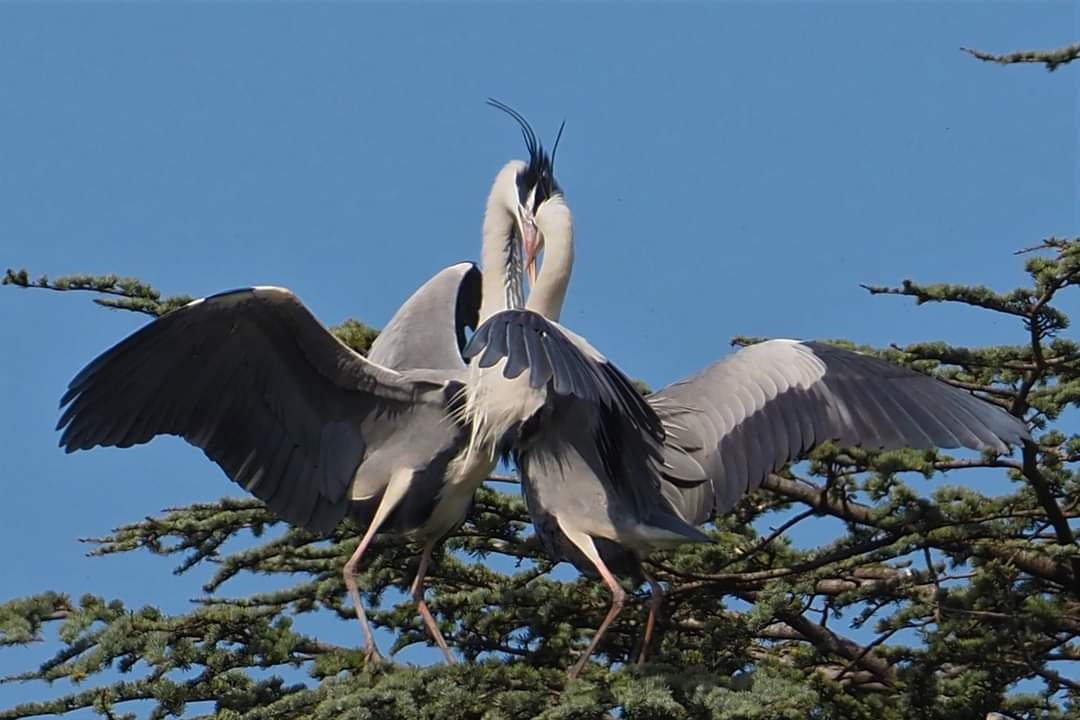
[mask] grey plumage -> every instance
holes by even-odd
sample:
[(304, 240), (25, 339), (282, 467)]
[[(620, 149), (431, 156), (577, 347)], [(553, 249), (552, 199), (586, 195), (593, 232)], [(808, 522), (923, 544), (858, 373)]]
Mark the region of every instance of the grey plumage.
[[(368, 354), (368, 360), (408, 375), (444, 377), (450, 385), (442, 415), (410, 418), (407, 431), (398, 434), (382, 448), (381, 455), (392, 464), (407, 459), (416, 470), (413, 480), (383, 524), (384, 530), (424, 540), (436, 530), (445, 535), (464, 520), (463, 513), (450, 528), (430, 528), (429, 532), (419, 532), (427, 520), (439, 514), (435, 507), (441, 499), (449, 463), (459, 454), (467, 441), (467, 428), (449, 420), (447, 410), (452, 411), (467, 379), (467, 368), (461, 353), (467, 328), (477, 328), (480, 299), (480, 270), (471, 262), (462, 262), (442, 270), (417, 289), (395, 313), (373, 343)], [(362, 527), (370, 524), (389, 482), (389, 473), (372, 474), (372, 480), (355, 486), (349, 516)]]
[[(747, 348), (636, 403), (628, 396), (625, 376), (585, 340), (557, 324), (573, 263), (573, 223), (560, 194), (537, 222), (545, 258), (525, 309), (504, 312), (506, 333), (481, 330), (465, 350), (485, 365), (506, 357), (505, 376), (526, 373), (533, 388), (545, 384), (544, 398), (534, 418), (522, 425), (514, 449), (528, 507), (541, 542), (552, 558), (568, 560), (585, 573), (599, 575), (611, 590), (614, 604), (571, 673), (576, 676), (622, 606), (625, 594), (613, 575), (620, 574), (648, 580), (653, 596), (640, 658), (644, 657), (662, 592), (640, 563), (653, 550), (708, 538), (692, 527), (732, 507), (739, 497), (760, 484), (766, 475), (827, 440), (871, 447), (963, 447), (1000, 452), (1029, 438), (1024, 422), (974, 395), (913, 371), (823, 344), (777, 340)], [(564, 395), (583, 376), (604, 393)], [(581, 375), (561, 371), (559, 358), (582, 359)]]
[[(330, 531), (347, 513), (367, 528), (343, 573), (370, 655), (377, 653), (356, 584), (356, 567), (375, 534), (389, 529), (424, 542), (412, 593), (427, 628), (450, 662), (454, 659), (423, 599), (423, 580), (435, 542), (463, 521), (476, 489), (494, 469), (496, 451), (508, 429), (526, 419), (513, 389), (498, 396), (468, 390), (483, 374), (466, 366), (461, 356), (465, 327), (506, 307), (521, 306), (523, 246), (535, 235), (534, 212), (540, 211), (554, 186), (550, 161), (520, 115), (497, 103), (523, 127), (531, 161), (511, 161), (498, 174), (488, 196), (483, 227), (482, 259), (489, 272), (482, 277), (470, 264), (454, 266), (437, 275), (407, 301), (372, 348), (371, 359), (363, 358), (333, 337), (288, 289), (260, 287), (234, 291), (199, 300), (161, 317), (106, 352), (76, 376), (62, 400), (61, 443), (69, 452), (101, 445), (130, 446), (163, 434), (180, 435), (216, 461), (230, 478), (261, 499), (282, 518), (316, 532)], [(485, 418), (484, 435), (479, 443), (472, 417)]]
[[(505, 310), (491, 317), (476, 333), (465, 350), (466, 357), (478, 357), (481, 368), (504, 361), (502, 376), (511, 381), (528, 370), (528, 383), (544, 397), (536, 413), (520, 426), (512, 451), (526, 502), (538, 538), (550, 558), (569, 561), (586, 574), (599, 575), (613, 593), (613, 604), (590, 644), (570, 672), (576, 677), (622, 607), (626, 595), (612, 573), (648, 580), (654, 594), (648, 625), (650, 632), (662, 589), (641, 566), (641, 559), (653, 550), (689, 542), (707, 542), (709, 538), (683, 519), (665, 499), (662, 485), (693, 486), (707, 481), (698, 466), (696, 475), (687, 475), (685, 467), (664, 463), (666, 431), (660, 417), (620, 371), (585, 340), (534, 310)], [(532, 293), (543, 292), (557, 260), (544, 266)]]
[(374, 341), (368, 354), (368, 360), (390, 368), (465, 369), (465, 363), (461, 353), (466, 343), (465, 328), (477, 328), (481, 298), (481, 273), (472, 262), (463, 262), (440, 271), (416, 291), (396, 312)]
[[(514, 452), (527, 494), (532, 491), (534, 507), (551, 509), (564, 499), (583, 513), (594, 515), (588, 508), (606, 509), (612, 523), (654, 511), (664, 513), (659, 481), (663, 477), (662, 458), (665, 433), (658, 415), (619, 369), (579, 337), (531, 310), (505, 310), (491, 317), (473, 336), (463, 352), (467, 359), (479, 357), (478, 366), (491, 367), (504, 360), (502, 376), (513, 380), (527, 369), (529, 386), (536, 390), (551, 389), (541, 410), (521, 428)], [(573, 496), (570, 478), (579, 472), (592, 472), (600, 481), (603, 496), (587, 502), (584, 495)], [(547, 471), (561, 478), (559, 491), (531, 484), (529, 468), (534, 463), (549, 465)], [(685, 537), (698, 538), (702, 534), (673, 517)], [(617, 506), (627, 504), (632, 512), (620, 513)], [(560, 542), (552, 539), (549, 544), (553, 548)]]
[(179, 435), (204, 451), (230, 478), (262, 500), (283, 519), (316, 532), (328, 532), (345, 517), (351, 488), (359, 479), (362, 497), (373, 488), (362, 481), (366, 464), (378, 464), (380, 448), (405, 436), (417, 425), (439, 426), (450, 398), (460, 389), (461, 379), (422, 372), (398, 372), (375, 364), (352, 351), (325, 329), (295, 295), (283, 288), (261, 287), (226, 292), (193, 302), (148, 324), (97, 358), (73, 379), (61, 401), (61, 444), (68, 452), (100, 446), (130, 447), (162, 434)]
[[(493, 467), (495, 452), (511, 443), (530, 514), (546, 551), (602, 578), (614, 594), (612, 607), (571, 673), (578, 673), (622, 607), (625, 594), (613, 574), (647, 579), (654, 594), (642, 648), (643, 658), (663, 592), (640, 563), (653, 550), (709, 539), (694, 526), (729, 508), (770, 473), (826, 440), (877, 448), (965, 447), (1002, 452), (1030, 437), (1022, 421), (969, 393), (892, 364), (818, 343), (774, 341), (747, 348), (643, 400), (623, 373), (583, 339), (557, 323), (573, 260), (572, 220), (542, 148), (522, 117), (511, 111), (529, 142), (530, 163), (508, 163), (489, 194), (483, 234), (484, 278), (469, 264), (454, 265), (433, 278), (402, 306), (365, 359), (338, 342), (288, 290), (252, 287), (196, 301), (153, 322), (99, 357), (74, 378), (62, 401), (61, 444), (69, 451), (102, 445), (131, 446), (161, 434), (177, 434), (200, 448), (232, 478), (289, 521), (320, 533), (331, 530), (347, 513), (368, 528), (343, 573), (370, 651), (375, 649), (355, 583), (356, 566), (376, 531), (396, 531), (424, 542), (412, 593), (426, 626), (449, 660), (453, 658), (424, 601), (423, 581), (434, 543), (463, 521), (474, 491)], [(521, 310), (522, 260), (529, 264), (546, 244), (544, 263), (525, 310)], [(466, 346), (464, 326), (481, 324)]]
[(430, 634), (449, 659), (453, 658), (423, 600), (423, 578), (434, 544), (463, 521), (476, 489), (494, 464), (480, 457), (462, 459), (470, 434), (453, 417), (468, 376), (460, 352), (466, 327), (478, 325), (480, 272), (470, 263), (461, 263), (439, 272), (405, 302), (372, 348), (372, 359), (362, 357), (335, 338), (290, 291), (270, 286), (237, 290), (194, 301), (152, 322), (98, 357), (74, 378), (62, 400), (61, 445), (69, 452), (101, 445), (127, 447), (163, 434), (179, 435), (202, 450), (234, 481), (262, 500), (281, 518), (319, 534), (331, 531), (347, 515), (367, 530), (343, 573), (370, 656), (378, 655), (355, 580), (356, 567), (376, 532), (397, 532), (424, 543), (413, 594)]
[[(568, 560), (586, 574), (595, 575), (597, 570), (567, 533), (585, 533), (592, 538), (604, 563), (615, 573), (640, 579), (639, 558), (651, 550), (696, 541), (709, 541), (708, 537), (671, 511), (663, 496), (659, 459), (652, 445), (638, 440), (639, 430), (593, 410), (588, 404), (574, 399), (558, 398), (551, 403), (550, 416), (540, 430), (522, 437), (514, 457), (522, 479), (523, 494), (540, 541), (551, 558)], [(609, 448), (602, 436), (612, 432), (620, 433), (615, 448)], [(604, 421), (614, 425), (614, 429), (600, 429)]]
[(355, 581), (357, 564), (377, 531), (400, 532), (424, 543), (412, 594), (430, 633), (449, 661), (454, 659), (423, 599), (423, 580), (435, 543), (463, 521), (475, 491), (495, 465), (494, 447), (507, 428), (500, 424), (490, 425), (491, 446), (474, 448), (464, 406), (470, 373), (461, 356), (465, 325), (476, 325), (482, 304), (495, 311), (521, 282), (521, 247), (526, 230), (532, 227), (532, 210), (521, 206), (519, 196), (535, 197), (528, 183), (550, 182), (550, 173), (539, 172), (539, 148), (528, 164), (513, 160), (499, 172), (489, 194), (483, 228), (482, 257), (491, 271), (483, 281), (471, 263), (452, 267), (433, 278), (398, 311), (366, 360), (333, 337), (288, 289), (261, 287), (227, 292), (193, 302), (158, 319), (102, 354), (75, 377), (62, 401), (61, 443), (69, 452), (101, 445), (127, 447), (163, 434), (179, 435), (201, 449), (233, 479), (289, 522), (323, 534), (333, 528), (348, 514), (367, 529), (345, 568), (344, 579), (371, 655), (378, 655)]
[[(547, 421), (531, 424), (517, 445), (516, 458), (529, 511), (543, 546), (553, 558), (569, 561), (585, 574), (599, 574), (613, 592), (613, 606), (589, 646), (570, 673), (577, 674), (622, 606), (625, 594), (612, 575), (648, 580), (653, 596), (640, 655), (644, 658), (663, 592), (641, 564), (652, 551), (709, 539), (693, 527), (728, 509), (772, 472), (826, 441), (871, 448), (964, 447), (1001, 453), (1031, 438), (1023, 422), (993, 404), (936, 379), (881, 360), (820, 343), (777, 340), (751, 346), (645, 398), (663, 426), (661, 458), (653, 456), (655, 436), (614, 406), (552, 397), (545, 409)], [(612, 432), (595, 432), (597, 425), (617, 429), (617, 446), (612, 452), (602, 441)]]
[(818, 342), (775, 340), (748, 346), (693, 375), (660, 390), (647, 398), (670, 430), (664, 456), (682, 461), (691, 459), (711, 481), (691, 488), (665, 487), (665, 496), (687, 521), (697, 524), (728, 510), (747, 492), (759, 486), (766, 476), (826, 441), (872, 449), (959, 447), (1003, 453), (1031, 437), (1021, 420), (967, 391), (885, 361)]
[(749, 347), (645, 398), (663, 426), (660, 458), (654, 452), (655, 436), (614, 404), (551, 395), (543, 410), (545, 420), (527, 424), (514, 450), (525, 499), (540, 541), (552, 559), (569, 561), (586, 574), (600, 576), (612, 591), (614, 603), (587, 649), (570, 672), (576, 676), (621, 608), (626, 595), (613, 575), (648, 581), (653, 595), (639, 658), (644, 658), (662, 598), (662, 587), (643, 569), (642, 562), (651, 552), (709, 538), (694, 527), (727, 510), (771, 473), (826, 441), (878, 449), (960, 447), (1001, 453), (1031, 438), (1023, 421), (969, 392), (888, 362), (820, 343), (776, 340)]
[(659, 440), (664, 436), (658, 417), (620, 370), (610, 363), (580, 338), (539, 314), (530, 310), (510, 309), (495, 314), (473, 335), (464, 351), (465, 359), (479, 356), (478, 366), (485, 369), (506, 358), (502, 376), (512, 379), (529, 369), (529, 387), (540, 389), (551, 383), (554, 393), (564, 396), (572, 395), (580, 399), (609, 408)]

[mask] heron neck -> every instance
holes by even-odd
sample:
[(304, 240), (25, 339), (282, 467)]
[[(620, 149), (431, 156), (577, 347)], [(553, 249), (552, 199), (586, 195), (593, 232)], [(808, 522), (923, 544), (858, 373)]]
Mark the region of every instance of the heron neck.
[(565, 209), (565, 204), (555, 208), (542, 219), (538, 218), (538, 226), (544, 236), (544, 253), (536, 283), (529, 295), (526, 308), (539, 313), (550, 320), (558, 322), (560, 318), (571, 275), (574, 258), (573, 229), (569, 211)]
[(504, 196), (502, 172), (496, 182), (488, 199), (483, 224), (483, 236), (481, 254), (482, 280), (482, 295), (479, 319), (481, 323), (495, 313), (508, 308), (521, 308), (524, 304), (524, 292), (521, 243), (516, 235), (514, 216), (507, 208)]

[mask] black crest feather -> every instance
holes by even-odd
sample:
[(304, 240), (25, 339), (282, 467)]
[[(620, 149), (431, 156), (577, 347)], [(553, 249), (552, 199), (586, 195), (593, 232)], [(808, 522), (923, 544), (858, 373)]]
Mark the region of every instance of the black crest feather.
[(534, 130), (521, 114), (506, 104), (489, 97), (487, 104), (508, 114), (518, 123), (529, 155), (529, 164), (525, 171), (518, 176), (517, 183), (520, 203), (526, 203), (530, 189), (535, 188), (534, 203), (531, 209), (534, 213), (541, 203), (553, 195), (562, 192), (553, 174), (553, 161), (565, 124), (565, 120), (559, 127), (551, 156), (546, 153)]

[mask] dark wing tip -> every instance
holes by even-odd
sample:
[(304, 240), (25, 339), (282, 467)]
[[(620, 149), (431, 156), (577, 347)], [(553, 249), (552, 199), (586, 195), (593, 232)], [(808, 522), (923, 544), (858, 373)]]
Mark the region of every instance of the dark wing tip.
[(68, 387), (58, 403), (58, 409), (62, 409), (69, 405), (72, 401), (79, 393), (79, 389), (73, 381)]

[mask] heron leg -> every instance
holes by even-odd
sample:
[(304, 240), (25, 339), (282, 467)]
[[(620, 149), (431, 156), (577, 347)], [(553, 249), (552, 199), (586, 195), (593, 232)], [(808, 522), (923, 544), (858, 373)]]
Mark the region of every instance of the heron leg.
[(595, 634), (588, 647), (569, 672), (569, 678), (573, 679), (577, 677), (598, 645), (611, 624), (623, 609), (626, 593), (613, 575), (603, 562), (591, 537), (587, 534), (568, 530), (562, 527), (564, 533), (585, 555), (595, 567), (612, 594), (612, 603), (608, 612)]
[(645, 628), (642, 645), (638, 659), (638, 664), (644, 663), (655, 626), (656, 620), (661, 608), (664, 596), (662, 587), (642, 566), (641, 571), (650, 587), (650, 606)]
[(343, 572), (344, 581), (364, 637), (365, 647), (365, 654), (369, 660), (377, 660), (381, 657), (374, 639), (372, 630), (364, 609), (359, 593), (356, 581), (357, 569), (362, 556), (378, 529), (378, 525), (372, 522), (356, 549), (344, 567)]
[(452, 654), (441, 632), (424, 599), (424, 582), (434, 546), (436, 541), (432, 540), (425, 543), (423, 549), (416, 576), (411, 589), (413, 599), (430, 634), (445, 656), (449, 665), (457, 662)]
[(356, 582), (357, 569), (362, 555), (386, 519), (404, 496), (412, 481), (413, 473), (410, 469), (402, 468), (392, 474), (368, 528), (355, 551), (343, 569), (343, 578), (363, 633), (365, 642), (365, 654), (368, 659), (381, 659), (370, 625), (363, 607)]

